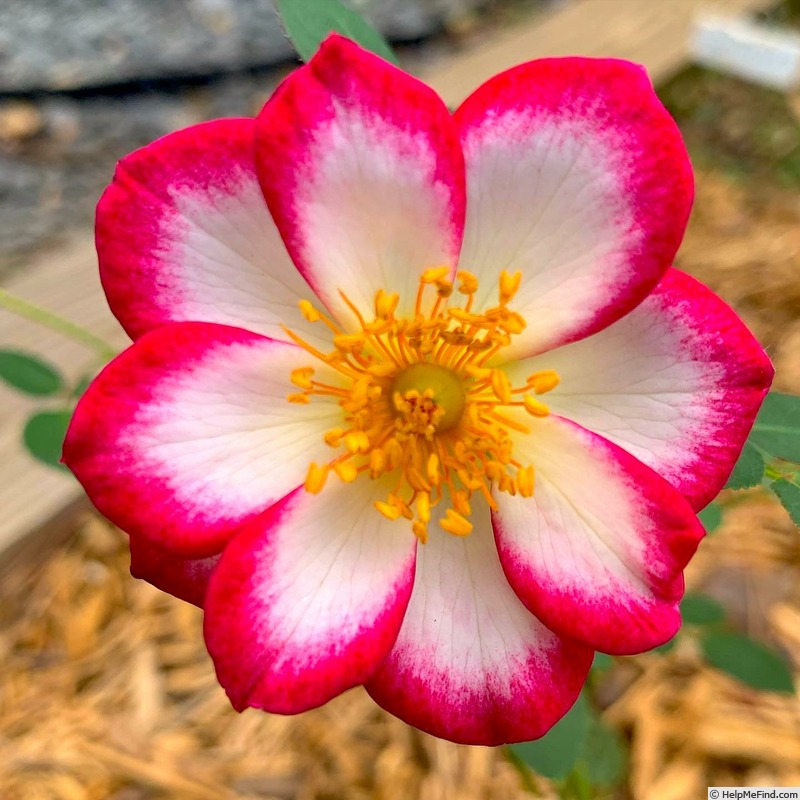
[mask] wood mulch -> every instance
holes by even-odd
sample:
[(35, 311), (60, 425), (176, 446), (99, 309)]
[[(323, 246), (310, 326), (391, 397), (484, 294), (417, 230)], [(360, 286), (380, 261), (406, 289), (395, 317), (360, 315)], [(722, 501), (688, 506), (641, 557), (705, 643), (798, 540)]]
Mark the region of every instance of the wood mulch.
[[(381, 712), (360, 689), (350, 692), (323, 708), (294, 718), (232, 710), (217, 683), (201, 638), (201, 612), (130, 577), (124, 536), (93, 515), (84, 518), (67, 545), (7, 569), (0, 582), (0, 800), (290, 800), (360, 799), (503, 800), (526, 797), (515, 771), (495, 749), (456, 746), (424, 735)], [(612, 796), (651, 800), (697, 800), (709, 785), (800, 785), (800, 703), (797, 697), (752, 691), (704, 664), (689, 634), (671, 652), (621, 659), (599, 687), (607, 721), (623, 732), (631, 748), (626, 786)], [(800, 393), (800, 199), (774, 189), (764, 196), (714, 173), (699, 177), (697, 210), (678, 265), (709, 283), (738, 308), (769, 349), (778, 367), (777, 388)], [(722, 601), (734, 626), (783, 650), (800, 675), (800, 537), (778, 504), (756, 492), (725, 496), (724, 526), (704, 542), (688, 573), (688, 584)], [(543, 797), (555, 796), (545, 780), (537, 782)]]

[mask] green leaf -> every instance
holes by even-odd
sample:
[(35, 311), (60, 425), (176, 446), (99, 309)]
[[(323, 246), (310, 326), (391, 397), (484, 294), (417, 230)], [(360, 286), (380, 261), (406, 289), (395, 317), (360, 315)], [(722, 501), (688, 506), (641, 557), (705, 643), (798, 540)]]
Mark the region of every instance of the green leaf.
[(782, 657), (772, 650), (742, 634), (710, 631), (704, 635), (702, 643), (707, 661), (712, 665), (754, 688), (762, 690), (792, 693), (794, 689), (791, 671)]
[(613, 657), (607, 654), (596, 651), (592, 665), (592, 671), (603, 672), (609, 669), (614, 665), (614, 661)]
[(337, 0), (277, 0), (278, 11), (288, 37), (303, 60), (308, 61), (315, 53), (324, 39), (332, 32), (337, 32), (353, 40), (363, 47), (392, 63), (397, 64), (395, 55), (383, 36), (372, 27), (361, 15), (350, 9)]
[(593, 715), (591, 719), (584, 747), (583, 758), (586, 768), (586, 773), (589, 780), (594, 786), (611, 786), (616, 784), (621, 780), (624, 770), (626, 759), (626, 750), (619, 734), (605, 724), (599, 716)]
[(684, 623), (699, 625), (712, 625), (722, 622), (726, 617), (725, 609), (715, 600), (707, 596), (696, 593), (687, 593), (681, 603), (680, 608)]
[(521, 760), (537, 773), (547, 778), (559, 780), (566, 778), (570, 774), (581, 755), (589, 728), (590, 714), (587, 698), (582, 692), (573, 707), (544, 737), (534, 741), (511, 745), (508, 748)]
[(85, 393), (95, 376), (94, 374), (87, 374), (80, 377), (72, 389), (72, 396), (75, 398), (79, 398)]
[(42, 412), (35, 414), (29, 418), (25, 426), (23, 436), (26, 447), (35, 458), (50, 466), (65, 469), (60, 463), (63, 442), (72, 412), (65, 410)]
[(677, 641), (677, 636), (672, 636), (674, 637), (663, 644), (653, 649), (652, 652), (661, 653), (665, 653), (669, 652), (674, 649), (675, 645)]
[(800, 397), (771, 391), (765, 399), (748, 440), (772, 456), (791, 461), (800, 462)]
[(712, 502), (701, 511), (699, 512), (698, 516), (707, 533), (711, 533), (720, 527), (723, 517), (722, 507), (717, 503)]
[(785, 479), (780, 479), (773, 482), (769, 488), (775, 493), (795, 524), (800, 528), (800, 487), (797, 485)]
[(725, 487), (729, 489), (741, 489), (750, 488), (759, 484), (763, 478), (764, 470), (764, 460), (760, 453), (748, 439)]
[(0, 378), (13, 387), (30, 395), (45, 396), (57, 393), (63, 386), (63, 380), (58, 370), (53, 366), (38, 357), (22, 352), (4, 349), (0, 351)]

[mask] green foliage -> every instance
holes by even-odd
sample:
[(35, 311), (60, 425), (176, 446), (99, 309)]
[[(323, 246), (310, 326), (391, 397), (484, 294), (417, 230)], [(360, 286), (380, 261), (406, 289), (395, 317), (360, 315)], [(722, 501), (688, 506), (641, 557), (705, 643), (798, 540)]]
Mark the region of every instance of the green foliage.
[(723, 516), (722, 507), (717, 503), (711, 502), (706, 508), (699, 512), (698, 516), (707, 533), (711, 533), (721, 526)]
[(800, 397), (771, 391), (765, 399), (757, 418), (748, 441), (772, 457), (800, 463)]
[(347, 7), (337, 0), (276, 0), (277, 8), (287, 35), (303, 60), (308, 61), (315, 53), (324, 39), (332, 32), (340, 33), (381, 57), (392, 63), (397, 63), (393, 51), (381, 34), (377, 31), (359, 14)]
[(599, 652), (595, 652), (594, 659), (592, 665), (592, 672), (602, 673), (608, 670), (614, 665), (614, 661), (613, 657), (605, 653), (603, 653)]
[(774, 492), (796, 525), (800, 528), (800, 397), (776, 392), (772, 392), (767, 395), (745, 446), (726, 487), (733, 489), (748, 488), (762, 484)]
[(71, 393), (74, 398), (78, 399), (83, 395), (94, 378), (94, 374), (85, 374), (78, 379), (73, 388)]
[(510, 749), (527, 765), (540, 775), (552, 779), (564, 779), (569, 775), (580, 756), (589, 731), (590, 719), (589, 705), (584, 691), (568, 713), (543, 737), (534, 741), (511, 745)]
[(583, 751), (583, 761), (589, 781), (596, 786), (613, 786), (620, 781), (624, 773), (626, 762), (626, 748), (618, 733), (604, 724), (598, 716), (593, 715), (590, 720), (589, 728)]
[(0, 378), (16, 389), (27, 394), (37, 396), (48, 396), (59, 392), (63, 387), (64, 383), (60, 373), (55, 367), (36, 356), (15, 350), (3, 349), (0, 353)]
[(764, 472), (764, 460), (758, 449), (748, 440), (745, 445), (725, 488), (734, 489), (742, 489), (754, 487), (761, 482)]
[(745, 635), (737, 633), (710, 631), (702, 637), (702, 644), (706, 659), (710, 664), (752, 687), (761, 690), (792, 693), (794, 690), (791, 671), (783, 658), (762, 644), (751, 639)]
[(664, 653), (670, 652), (675, 646), (677, 638), (677, 635), (663, 644), (655, 648), (654, 648), (653, 652)]
[(784, 478), (782, 478), (772, 483), (770, 489), (775, 493), (795, 524), (800, 528), (800, 486)]
[(588, 797), (590, 786), (606, 786), (615, 784), (621, 777), (625, 760), (623, 744), (617, 735), (605, 725), (598, 714), (593, 708), (584, 690), (570, 711), (545, 736), (538, 740), (509, 746), (509, 751), (520, 761), (542, 776), (559, 781), (564, 781), (565, 796)]
[(60, 464), (62, 447), (66, 432), (71, 416), (71, 412), (67, 410), (38, 412), (28, 419), (23, 432), (23, 439), (26, 447), (33, 456), (40, 461), (50, 466), (66, 469)]
[(725, 610), (718, 602), (707, 596), (696, 593), (686, 593), (681, 603), (680, 609), (684, 623), (696, 625), (713, 625), (724, 621), (726, 615)]

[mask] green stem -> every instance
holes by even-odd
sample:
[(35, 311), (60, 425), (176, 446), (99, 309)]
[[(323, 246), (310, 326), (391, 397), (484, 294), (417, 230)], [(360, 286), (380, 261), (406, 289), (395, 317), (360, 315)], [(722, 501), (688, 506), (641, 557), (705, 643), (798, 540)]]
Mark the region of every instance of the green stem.
[(108, 360), (116, 355), (118, 351), (105, 341), (84, 328), (46, 309), (41, 307), (0, 288), (0, 307), (4, 307), (13, 313), (28, 319), (53, 330), (96, 351), (104, 360)]

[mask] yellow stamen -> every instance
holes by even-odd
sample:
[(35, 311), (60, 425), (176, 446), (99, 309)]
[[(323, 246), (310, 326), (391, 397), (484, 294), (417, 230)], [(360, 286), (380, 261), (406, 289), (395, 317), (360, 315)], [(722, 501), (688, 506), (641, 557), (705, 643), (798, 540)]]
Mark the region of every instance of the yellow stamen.
[(551, 369), (538, 371), (527, 377), (527, 384), (538, 394), (544, 394), (554, 389), (560, 382), (560, 378), (557, 372)]
[(313, 494), (317, 494), (321, 492), (327, 480), (329, 469), (326, 465), (321, 467), (312, 461), (309, 467), (304, 487), (307, 491)]
[(430, 268), (424, 271), (420, 279), (423, 284), (433, 284), (445, 278), (450, 274), (451, 270), (449, 266), (439, 266), (441, 267)]
[(331, 471), (344, 483), (370, 479), (388, 482), (385, 499), (374, 502), (376, 510), (389, 520), (409, 519), (414, 534), (423, 545), (427, 541), (434, 507), (440, 504), (439, 527), (452, 535), (466, 536), (473, 530), (469, 518), (476, 499), (496, 509), (494, 491), (530, 498), (534, 491), (534, 467), (514, 457), (514, 436), (536, 434), (535, 427), (522, 424), (522, 410), (535, 418), (547, 416), (550, 409), (535, 396), (553, 390), (560, 380), (553, 369), (532, 373), (523, 386), (514, 387), (504, 369), (502, 351), (527, 326), (524, 318), (507, 306), (519, 290), (522, 274), (502, 272), (499, 281), (499, 304), (480, 310), (472, 307), (480, 289), (477, 277), (468, 271), (458, 271), (456, 294), (449, 266), (437, 266), (423, 271), (410, 318), (395, 317), (402, 298), (398, 294), (379, 289), (374, 298), (374, 318), (370, 319), (345, 294), (339, 293), (357, 323), (345, 330), (306, 300), (300, 302), (300, 311), (309, 322), (322, 321), (331, 331), (333, 352), (322, 352), (286, 328), (290, 338), (324, 366), (320, 373), (335, 371), (338, 379), (315, 378), (315, 368), (302, 366), (291, 371), (290, 381), (301, 390), (286, 399), (299, 405), (322, 399), (340, 408), (342, 424), (324, 432), (324, 442), (337, 451), (327, 465), (310, 464), (305, 483), (307, 492), (322, 492)]
[(393, 521), (398, 519), (401, 515), (401, 510), (398, 506), (392, 505), (383, 501), (376, 501), (374, 504), (375, 508), (388, 519)]
[(309, 322), (316, 322), (321, 319), (321, 315), (313, 305), (308, 300), (300, 300), (298, 305), (302, 315)]
[(520, 270), (512, 275), (504, 270), (500, 273), (499, 296), (501, 304), (506, 304), (511, 300), (518, 290), (521, 282), (522, 274)]
[(472, 531), (473, 525), (463, 516), (450, 508), (447, 510), (445, 518), (440, 521), (440, 526), (445, 530), (457, 536), (463, 537), (468, 535)]
[(358, 471), (355, 465), (352, 461), (347, 461), (336, 463), (333, 468), (339, 478), (344, 482), (349, 483), (356, 479)]
[(525, 395), (523, 399), (525, 409), (531, 416), (543, 418), (550, 414), (548, 406), (530, 395)]

